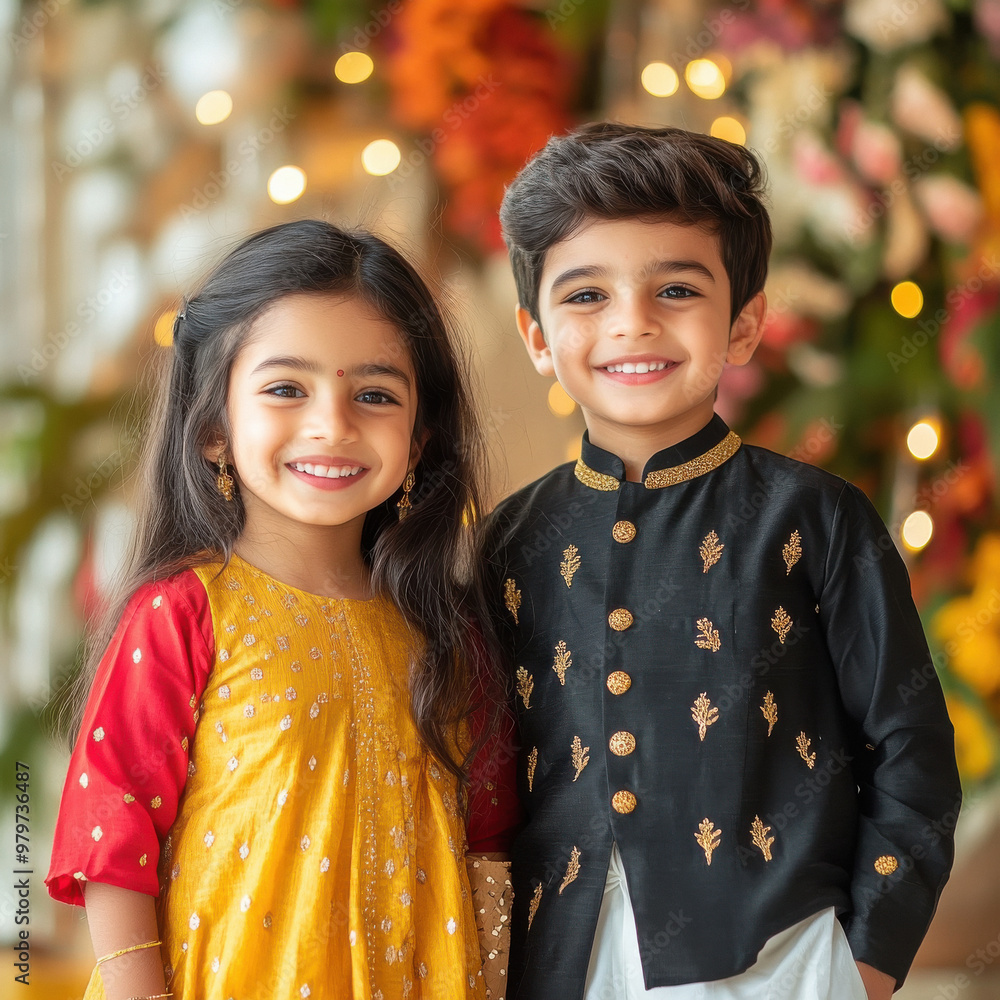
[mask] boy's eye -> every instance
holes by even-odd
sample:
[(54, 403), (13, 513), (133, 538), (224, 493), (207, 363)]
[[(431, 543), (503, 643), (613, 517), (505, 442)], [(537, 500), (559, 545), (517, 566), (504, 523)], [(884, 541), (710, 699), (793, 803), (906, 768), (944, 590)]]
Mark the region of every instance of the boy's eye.
[(268, 394), (281, 398), (301, 398), (306, 394), (296, 386), (289, 384), (281, 384), (269, 387), (264, 391)]
[(684, 286), (674, 285), (666, 288), (660, 293), (662, 297), (673, 298), (685, 298), (697, 295), (695, 291)]
[(397, 401), (394, 397), (383, 391), (379, 390), (367, 390), (355, 397), (359, 402), (377, 405), (397, 405)]
[(567, 302), (579, 304), (593, 304), (604, 299), (605, 295), (595, 290), (590, 289), (580, 291), (567, 298)]

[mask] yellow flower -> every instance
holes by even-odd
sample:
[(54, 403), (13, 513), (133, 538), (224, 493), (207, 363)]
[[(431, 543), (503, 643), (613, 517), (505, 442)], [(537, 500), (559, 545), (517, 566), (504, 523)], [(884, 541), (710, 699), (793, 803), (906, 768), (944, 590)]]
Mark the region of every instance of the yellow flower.
[(988, 776), (995, 765), (995, 747), (994, 738), (982, 715), (965, 702), (952, 696), (946, 696), (948, 712), (955, 729), (955, 740), (958, 765), (962, 777), (968, 780), (976, 781)]
[(1000, 533), (990, 532), (980, 538), (970, 562), (970, 578), (976, 587), (983, 587), (987, 590), (994, 588), (1000, 588)]
[(1000, 636), (991, 629), (983, 629), (966, 637), (954, 640), (948, 650), (950, 667), (955, 674), (967, 683), (979, 694), (988, 697), (1000, 691)]

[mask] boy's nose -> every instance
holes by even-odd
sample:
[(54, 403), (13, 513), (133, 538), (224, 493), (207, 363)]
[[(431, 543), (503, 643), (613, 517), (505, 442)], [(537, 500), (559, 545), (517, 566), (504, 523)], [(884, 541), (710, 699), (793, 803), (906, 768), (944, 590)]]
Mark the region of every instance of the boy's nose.
[(646, 304), (635, 299), (625, 299), (619, 302), (611, 317), (609, 332), (612, 336), (624, 339), (637, 339), (654, 335), (658, 330), (657, 321)]

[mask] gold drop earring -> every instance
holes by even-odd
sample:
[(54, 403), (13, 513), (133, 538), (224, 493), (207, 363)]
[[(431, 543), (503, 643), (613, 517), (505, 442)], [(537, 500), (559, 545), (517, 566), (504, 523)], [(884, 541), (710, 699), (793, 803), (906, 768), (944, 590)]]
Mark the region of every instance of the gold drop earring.
[(415, 476), (412, 469), (407, 475), (404, 481), (403, 488), (404, 492), (397, 504), (399, 521), (402, 521), (410, 513), (412, 506), (409, 495), (415, 484)]
[(224, 455), (220, 453), (218, 460), (218, 473), (216, 481), (216, 487), (218, 492), (224, 497), (227, 502), (231, 502), (233, 498), (233, 492), (234, 480), (232, 475), (228, 471)]

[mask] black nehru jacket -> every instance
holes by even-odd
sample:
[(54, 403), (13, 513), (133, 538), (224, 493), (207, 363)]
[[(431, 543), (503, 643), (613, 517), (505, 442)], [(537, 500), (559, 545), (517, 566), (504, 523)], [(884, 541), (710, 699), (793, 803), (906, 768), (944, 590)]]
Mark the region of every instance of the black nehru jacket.
[(702, 431), (651, 458), (640, 483), (625, 481), (622, 460), (584, 440), (580, 462), (564, 465), (502, 502), (487, 521), (485, 551), (502, 639), (507, 647), (520, 731), (518, 787), (528, 818), (512, 849), (514, 898), (509, 1000), (572, 1000), (582, 993), (613, 844), (617, 842), (627, 875), (647, 988), (721, 979), (748, 969), (769, 937), (829, 906), (836, 907), (855, 957), (902, 981), (927, 928), (953, 861), (953, 829), (961, 797), (951, 726), (912, 598), (906, 570), (880, 518), (860, 490), (830, 473), (745, 444), (716, 416)]

